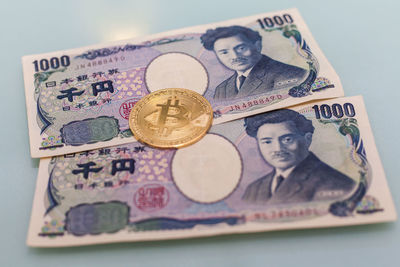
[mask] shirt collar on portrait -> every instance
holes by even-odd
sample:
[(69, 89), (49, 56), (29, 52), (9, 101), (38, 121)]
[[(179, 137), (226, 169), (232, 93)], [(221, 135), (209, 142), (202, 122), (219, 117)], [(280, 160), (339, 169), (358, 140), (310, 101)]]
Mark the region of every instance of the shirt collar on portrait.
[(283, 171), (282, 171), (278, 169), (275, 170), (275, 175), (274, 177), (282, 176), (285, 180), (287, 178), (296, 166), (292, 166), (294, 167), (291, 167)]
[(240, 82), (239, 77), (244, 76), (246, 78), (247, 78), (249, 74), (254, 67), (254, 66), (250, 68), (244, 72), (241, 72), (237, 71), (236, 84), (236, 89), (237, 87), (239, 91), (240, 89)]
[(254, 66), (252, 67), (247, 70), (243, 72), (239, 71), (237, 71), (237, 77), (244, 76), (247, 78), (249, 74), (254, 67)]
[(275, 174), (272, 181), (271, 186), (271, 194), (274, 194), (277, 186), (278, 181), (277, 181), (279, 176), (282, 176), (285, 180), (288, 177), (296, 166), (291, 167), (283, 171), (276, 169), (275, 170)]

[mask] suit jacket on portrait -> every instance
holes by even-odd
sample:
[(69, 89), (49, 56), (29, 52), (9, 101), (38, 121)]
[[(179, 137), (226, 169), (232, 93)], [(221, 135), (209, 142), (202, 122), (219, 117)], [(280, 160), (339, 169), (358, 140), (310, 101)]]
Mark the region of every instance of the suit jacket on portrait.
[(276, 204), (283, 203), (306, 202), (316, 200), (326, 200), (341, 199), (351, 192), (355, 185), (355, 181), (319, 160), (312, 152), (308, 157), (300, 163), (282, 183), (274, 194), (271, 193), (271, 185), (275, 171), (260, 178), (247, 187), (242, 199), (249, 202), (258, 203), (258, 202)]
[(236, 73), (220, 84), (216, 88), (214, 96), (214, 99), (219, 100), (231, 99), (261, 94), (274, 90), (285, 88), (289, 89), (302, 83), (305, 79), (308, 73), (307, 70), (280, 62), (263, 55), (262, 57), (250, 72), (243, 84), (240, 90), (238, 90), (236, 85), (237, 73)]

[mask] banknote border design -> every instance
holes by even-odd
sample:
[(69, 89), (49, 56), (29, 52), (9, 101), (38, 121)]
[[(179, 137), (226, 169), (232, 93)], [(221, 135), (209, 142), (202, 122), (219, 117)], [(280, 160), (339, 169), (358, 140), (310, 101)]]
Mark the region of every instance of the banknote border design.
[(309, 95), (311, 90), (311, 87), (318, 75), (319, 69), (319, 63), (317, 59), (312, 52), (306, 41), (303, 38), (300, 32), (297, 30), (297, 26), (294, 24), (290, 24), (292, 25), (287, 25), (283, 27), (280, 27), (269, 30), (268, 28), (263, 30), (267, 32), (278, 31), (282, 31), (283, 36), (289, 39), (293, 37), (297, 45), (298, 51), (297, 49), (299, 55), (302, 56), (301, 54), (302, 50), (307, 55), (306, 59), (309, 66), (309, 72), (310, 72), (308, 76), (303, 83), (288, 90), (288, 95), (295, 97), (303, 97)]
[(339, 125), (339, 132), (344, 136), (349, 135), (351, 139), (353, 148), (360, 162), (358, 165), (356, 161), (353, 157), (349, 157), (362, 169), (359, 171), (360, 177), (357, 187), (351, 196), (341, 201), (337, 201), (332, 203), (329, 208), (330, 213), (336, 216), (342, 217), (349, 216), (353, 213), (357, 206), (359, 202), (363, 199), (367, 192), (370, 184), (373, 177), (370, 177), (368, 183), (368, 174), (372, 175), (372, 171), (371, 166), (368, 161), (362, 138), (359, 131), (357, 119), (351, 118), (344, 118), (346, 119), (330, 120), (318, 120), (322, 123), (333, 123)]
[(138, 49), (152, 47), (158, 45), (162, 45), (177, 42), (190, 40), (194, 39), (191, 37), (187, 38), (184, 34), (182, 38), (162, 38), (155, 41), (146, 41), (139, 45), (135, 44), (126, 44), (122, 46), (115, 46), (98, 49), (92, 49), (78, 55), (74, 57), (83, 59), (92, 60), (96, 59), (98, 57), (105, 57), (127, 51), (133, 51)]
[(47, 129), (49, 127), (53, 124), (54, 117), (49, 116), (40, 106), (40, 99), (41, 83), (47, 81), (50, 76), (55, 73), (59, 72), (63, 72), (68, 69), (66, 68), (62, 68), (62, 69), (44, 72), (35, 73), (34, 76), (34, 99), (36, 102), (36, 107), (37, 115), (39, 119), (43, 124), (42, 128), (37, 121), (37, 126), (41, 129), (40, 131), (40, 135), (42, 135)]
[[(100, 116), (93, 118), (88, 118), (83, 120), (79, 120), (71, 121), (69, 123), (62, 125), (64, 126), (60, 128), (60, 135), (62, 139), (62, 143), (66, 145), (73, 146), (79, 146), (87, 144), (93, 144), (99, 142), (103, 142), (111, 140), (118, 136), (124, 131), (121, 131), (118, 119), (112, 116), (107, 116), (103, 115), (105, 116)], [(107, 118), (113, 120), (114, 120), (115, 124), (116, 124), (117, 134), (113, 136), (110, 138), (102, 140), (93, 140), (85, 143), (79, 144), (69, 144), (66, 142), (65, 141), (66, 138), (65, 133), (65, 127), (78, 122), (83, 122), (90, 121), (98, 119), (102, 119), (100, 118)]]
[[(92, 203), (82, 203), (72, 207), (67, 211), (65, 212), (64, 229), (68, 233), (73, 235), (79, 237), (86, 235), (112, 234), (116, 233), (126, 228), (130, 224), (129, 220), (129, 216), (131, 208), (127, 203), (122, 201), (117, 200), (114, 200), (110, 201), (100, 201)], [(78, 234), (68, 230), (70, 224), (68, 222), (69, 215), (74, 209), (79, 208), (85, 206), (93, 206), (91, 207), (107, 204), (112, 204), (121, 204), (127, 208), (127, 215), (125, 224), (123, 228), (117, 229), (110, 231), (101, 231), (94, 233), (86, 233)]]

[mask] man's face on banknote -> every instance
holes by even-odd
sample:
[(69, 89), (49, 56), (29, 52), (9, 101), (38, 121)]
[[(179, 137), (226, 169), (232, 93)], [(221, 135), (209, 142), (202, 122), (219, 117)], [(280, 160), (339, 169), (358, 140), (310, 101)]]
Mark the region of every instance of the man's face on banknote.
[(308, 149), (311, 143), (312, 137), (312, 133), (305, 133), (304, 135), (300, 133), (292, 121), (285, 121), (280, 123), (267, 123), (259, 127), (257, 134), (257, 139), (261, 154), (268, 163), (274, 167), (283, 171), (294, 166), (295, 166), (307, 157), (309, 153)]
[(225, 38), (221, 38), (214, 42), (214, 50), (220, 61), (224, 65), (232, 70), (244, 72), (252, 67), (260, 60), (261, 56), (261, 41), (252, 42), (245, 37), (240, 34), (234, 36)]

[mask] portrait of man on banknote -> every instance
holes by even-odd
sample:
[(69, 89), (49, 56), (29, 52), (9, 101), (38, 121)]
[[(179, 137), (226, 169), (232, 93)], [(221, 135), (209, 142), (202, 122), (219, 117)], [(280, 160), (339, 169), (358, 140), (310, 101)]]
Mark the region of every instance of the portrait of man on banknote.
[(248, 202), (255, 203), (259, 202), (275, 204), (284, 203), (306, 202), (318, 200), (330, 200), (343, 198), (352, 191), (355, 186), (355, 181), (322, 161), (313, 153), (309, 149), (311, 144), (314, 131), (314, 127), (311, 120), (306, 119), (303, 115), (295, 111), (287, 109), (274, 111), (260, 114), (245, 119), (245, 125), (247, 134), (257, 140), (259, 151), (265, 161), (273, 167), (273, 171), (256, 180), (247, 187), (242, 199)]
[(258, 32), (246, 27), (240, 26), (231, 26), (227, 27), (219, 27), (215, 29), (209, 29), (200, 37), (204, 48), (214, 52), (220, 62), (229, 69), (235, 71), (233, 75), (218, 85), (215, 90), (214, 97), (215, 100), (222, 100), (239, 98), (253, 95), (257, 95), (276, 90), (285, 88), (289, 89), (302, 83), (307, 77), (308, 71), (304, 69), (277, 61), (261, 53), (262, 49), (262, 37)]

